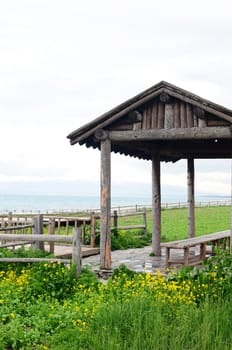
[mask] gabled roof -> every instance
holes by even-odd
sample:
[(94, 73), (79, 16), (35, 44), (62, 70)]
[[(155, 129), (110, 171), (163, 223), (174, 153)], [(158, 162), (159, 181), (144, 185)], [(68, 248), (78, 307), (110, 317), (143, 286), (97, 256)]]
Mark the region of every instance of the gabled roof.
[(164, 81), (162, 81), (157, 84), (137, 95), (124, 102), (116, 107), (90, 122), (77, 129), (70, 133), (67, 137), (70, 141), (71, 145), (78, 143), (82, 144), (86, 142), (84, 141), (93, 135), (97, 129), (107, 128), (108, 126), (124, 116), (126, 116), (129, 112), (139, 108), (146, 103), (150, 101), (162, 93), (166, 93), (173, 97), (185, 102), (189, 103), (226, 121), (232, 124), (232, 110), (226, 108), (220, 105), (214, 103), (190, 92)]
[(111, 148), (112, 152), (118, 153), (149, 160), (152, 159), (155, 153), (159, 153), (161, 161), (176, 161), (182, 158), (232, 158), (232, 111), (224, 107), (202, 98), (192, 93), (164, 81), (162, 81), (123, 103), (90, 122), (70, 133), (67, 137), (72, 145), (79, 143), (80, 145), (84, 144), (88, 147), (100, 148), (102, 134), (107, 136), (111, 141)]

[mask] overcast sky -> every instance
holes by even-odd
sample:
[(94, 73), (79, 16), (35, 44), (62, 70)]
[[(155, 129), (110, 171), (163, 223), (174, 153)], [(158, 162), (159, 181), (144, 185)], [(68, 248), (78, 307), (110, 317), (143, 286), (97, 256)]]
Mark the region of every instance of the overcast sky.
[[(164, 80), (232, 109), (231, 93), (232, 89), (232, 4), (230, 0), (161, 1), (151, 0), (84, 0), (9, 0), (0, 2), (0, 194), (12, 193), (17, 194), (99, 194), (99, 168), (100, 152), (77, 145), (71, 147), (66, 136), (72, 131), (131, 97), (157, 83)], [(114, 194), (137, 195), (148, 194), (150, 190), (151, 174), (151, 162), (136, 160), (121, 156), (112, 155), (112, 185)], [(230, 160), (200, 161), (196, 163), (196, 189), (198, 193), (230, 195)], [(186, 162), (182, 161), (175, 164), (165, 164), (162, 169), (163, 192), (186, 192)]]

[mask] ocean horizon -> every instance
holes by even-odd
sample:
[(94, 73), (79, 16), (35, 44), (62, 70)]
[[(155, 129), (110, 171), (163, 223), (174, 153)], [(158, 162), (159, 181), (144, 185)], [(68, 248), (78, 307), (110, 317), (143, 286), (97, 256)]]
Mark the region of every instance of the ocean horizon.
[[(100, 208), (100, 196), (85, 196), (63, 195), (19, 195), (5, 194), (7, 195), (0, 194), (0, 214), (12, 212), (13, 213), (21, 213), (56, 212), (68, 212), (66, 211), (74, 212), (92, 210)], [(111, 207), (136, 206), (146, 206), (151, 205), (151, 196), (145, 195), (147, 196), (112, 196), (111, 201)], [(182, 203), (186, 203), (187, 199), (186, 195), (180, 194), (171, 194), (169, 195), (163, 195), (161, 199), (162, 204)], [(196, 195), (196, 202), (200, 202), (223, 201), (230, 200), (230, 196), (216, 195), (204, 195)]]

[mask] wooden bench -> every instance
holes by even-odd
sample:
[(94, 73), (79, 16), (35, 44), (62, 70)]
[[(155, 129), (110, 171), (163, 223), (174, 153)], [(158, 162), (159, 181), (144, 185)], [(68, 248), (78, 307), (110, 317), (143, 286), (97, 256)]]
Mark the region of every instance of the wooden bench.
[[(165, 257), (166, 255), (165, 267), (168, 268), (172, 264), (182, 264), (185, 266), (193, 266), (202, 263), (206, 258), (206, 247), (208, 243), (212, 243), (212, 250), (209, 254), (214, 254), (214, 247), (219, 245), (223, 242), (223, 247), (224, 249), (229, 242), (230, 238), (230, 230), (200, 236), (191, 238), (187, 238), (187, 239), (161, 243), (161, 247), (165, 248)], [(183, 257), (171, 256), (171, 250), (174, 249), (183, 250)], [(193, 255), (190, 249), (192, 247), (196, 247), (199, 246), (199, 251), (198, 255), (194, 250)]]

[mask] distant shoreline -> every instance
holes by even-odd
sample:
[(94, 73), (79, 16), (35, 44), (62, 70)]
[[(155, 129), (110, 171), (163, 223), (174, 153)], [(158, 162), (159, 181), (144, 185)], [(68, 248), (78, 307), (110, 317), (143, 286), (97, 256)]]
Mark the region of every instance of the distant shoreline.
[[(37, 212), (46, 213), (69, 212), (93, 211), (100, 208), (100, 198), (97, 196), (71, 196), (49, 195), (0, 195), (0, 214), (11, 212), (14, 213), (39, 213)], [(115, 197), (112, 197), (112, 208), (132, 207), (136, 208), (136, 206), (141, 207), (147, 207), (151, 206), (151, 196), (121, 196)], [(186, 196), (182, 195), (171, 195), (161, 197), (162, 207), (175, 205), (176, 206), (186, 206), (187, 200)], [(230, 201), (230, 196), (210, 195), (200, 195), (196, 197), (196, 203), (218, 202), (225, 201)]]

